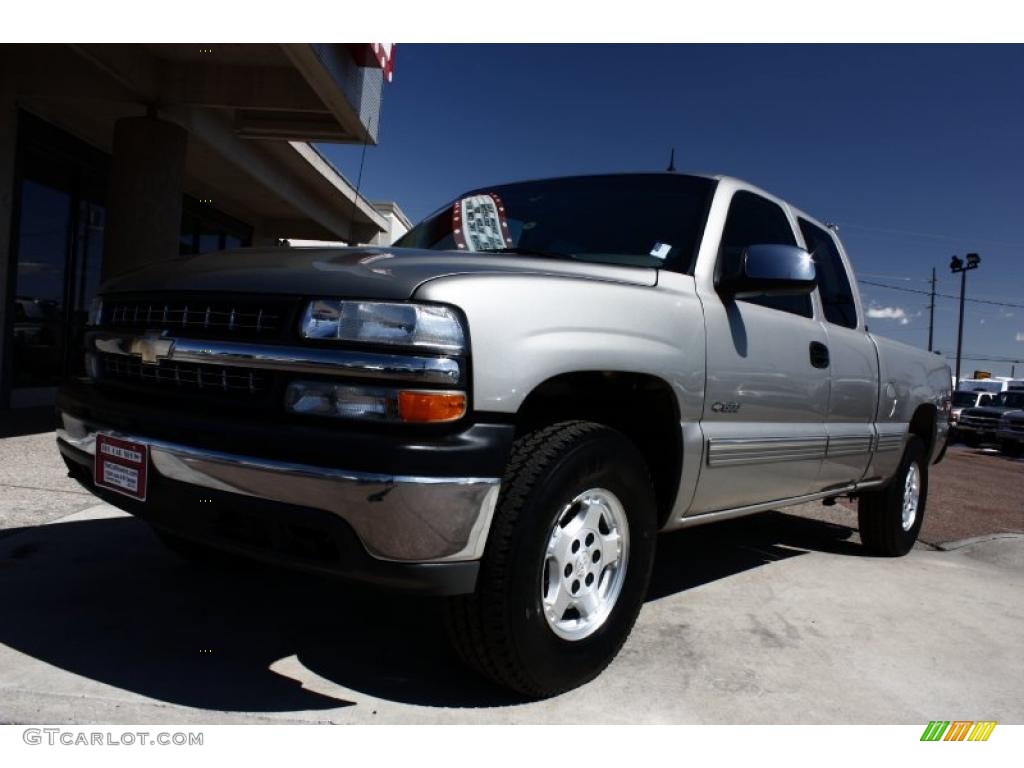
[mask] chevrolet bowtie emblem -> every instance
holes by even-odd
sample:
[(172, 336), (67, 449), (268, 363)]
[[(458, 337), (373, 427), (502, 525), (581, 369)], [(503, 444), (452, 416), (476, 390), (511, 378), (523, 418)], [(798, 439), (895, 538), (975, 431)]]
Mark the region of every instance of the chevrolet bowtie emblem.
[(164, 332), (154, 331), (147, 331), (144, 336), (132, 338), (129, 350), (131, 354), (140, 356), (143, 364), (158, 365), (160, 360), (169, 358), (173, 352), (175, 340), (163, 337)]

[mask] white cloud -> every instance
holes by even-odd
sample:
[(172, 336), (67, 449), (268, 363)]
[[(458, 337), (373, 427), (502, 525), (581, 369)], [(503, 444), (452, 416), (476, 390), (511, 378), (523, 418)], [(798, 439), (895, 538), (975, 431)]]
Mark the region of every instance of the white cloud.
[(1024, 332), (1018, 332), (1016, 335), (1016, 341), (1020, 342), (1024, 342)]
[(910, 321), (905, 310), (899, 307), (870, 307), (867, 311), (868, 317), (874, 319), (884, 319), (897, 320), (902, 325), (907, 325)]

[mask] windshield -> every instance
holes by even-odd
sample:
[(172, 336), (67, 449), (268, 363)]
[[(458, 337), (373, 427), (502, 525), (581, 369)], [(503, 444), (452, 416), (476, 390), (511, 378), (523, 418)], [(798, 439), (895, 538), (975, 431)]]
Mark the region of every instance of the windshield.
[(645, 267), (665, 267), (690, 274), (715, 183), (712, 179), (666, 173), (571, 177), (487, 187), (469, 193), (424, 220), (395, 243), (396, 247), (516, 254)]
[(952, 399), (953, 406), (958, 407), (970, 407), (974, 405), (978, 398), (978, 393), (972, 392), (955, 392)]
[(964, 391), (971, 391), (998, 392), (1002, 390), (1002, 385), (999, 381), (983, 380), (969, 380), (965, 381), (961, 381), (960, 388)]
[(993, 405), (1012, 408), (1024, 408), (1024, 392), (1015, 391), (1001, 392), (993, 398)]

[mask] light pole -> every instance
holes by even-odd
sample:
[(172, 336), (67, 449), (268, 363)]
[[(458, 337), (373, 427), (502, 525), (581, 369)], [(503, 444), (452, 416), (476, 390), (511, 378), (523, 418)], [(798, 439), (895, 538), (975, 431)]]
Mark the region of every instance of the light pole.
[(967, 272), (978, 267), (980, 263), (980, 256), (975, 253), (968, 253), (966, 257), (966, 263), (957, 256), (953, 256), (950, 263), (951, 273), (961, 273), (961, 283), (959, 313), (959, 321), (957, 345), (955, 381), (954, 389), (958, 389), (960, 380), (962, 342), (966, 281)]

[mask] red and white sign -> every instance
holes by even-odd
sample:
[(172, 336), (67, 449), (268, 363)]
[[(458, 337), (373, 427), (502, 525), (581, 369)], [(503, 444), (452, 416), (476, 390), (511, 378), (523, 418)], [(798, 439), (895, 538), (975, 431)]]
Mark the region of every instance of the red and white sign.
[(395, 44), (391, 43), (356, 43), (348, 45), (357, 64), (363, 67), (374, 67), (383, 70), (384, 79), (390, 83), (393, 79)]
[(94, 482), (98, 486), (142, 501), (146, 500), (149, 448), (146, 444), (125, 440), (101, 433), (96, 435), (94, 470)]

